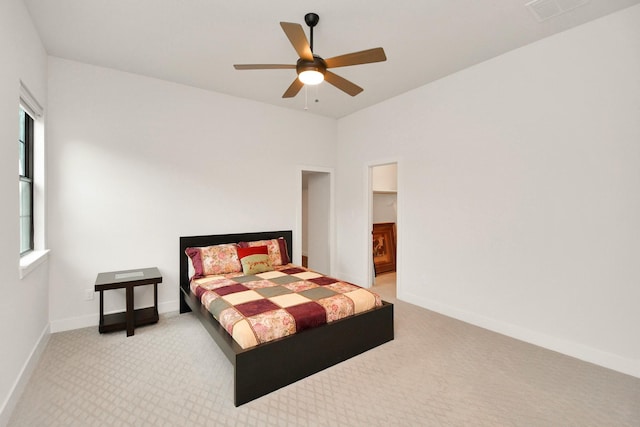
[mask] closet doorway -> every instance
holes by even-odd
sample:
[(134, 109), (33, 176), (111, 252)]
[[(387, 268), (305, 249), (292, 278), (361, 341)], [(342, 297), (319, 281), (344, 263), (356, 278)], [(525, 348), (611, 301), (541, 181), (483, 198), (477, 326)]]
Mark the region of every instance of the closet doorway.
[(372, 285), (391, 294), (395, 297), (397, 284), (398, 254), (398, 163), (392, 162), (381, 164), (371, 165), (369, 169), (370, 195), (369, 229), (371, 230), (371, 262), (370, 275)]
[(332, 236), (333, 224), (333, 176), (330, 170), (312, 170), (302, 169), (301, 174), (300, 232), (301, 264), (321, 273), (328, 275), (332, 274), (332, 254), (333, 240)]

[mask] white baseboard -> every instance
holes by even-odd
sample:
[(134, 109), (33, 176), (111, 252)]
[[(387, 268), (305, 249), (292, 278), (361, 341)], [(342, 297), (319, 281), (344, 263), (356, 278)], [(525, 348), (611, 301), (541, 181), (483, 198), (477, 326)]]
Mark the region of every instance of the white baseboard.
[[(99, 320), (99, 312), (94, 314), (51, 321), (51, 333), (60, 332), (88, 327), (94, 327), (98, 326)], [(179, 309), (179, 300), (175, 300), (171, 301), (158, 303), (158, 311), (160, 314), (178, 311)], [(118, 312), (118, 309), (112, 312)], [(109, 312), (104, 314), (110, 314), (111, 312)]]
[(7, 398), (0, 408), (0, 426), (6, 426), (14, 409), (26, 386), (49, 340), (50, 334), (50, 328), (48, 323), (43, 330), (33, 349), (22, 368)]
[(179, 311), (179, 300), (175, 300), (171, 301), (165, 302), (157, 304), (159, 305), (158, 310), (160, 314), (164, 313), (177, 312)]
[(435, 301), (427, 300), (412, 294), (398, 293), (397, 299), (412, 303), (433, 311), (483, 328), (495, 332), (569, 356), (632, 376), (640, 378), (640, 361), (625, 358), (618, 355), (606, 352), (578, 343), (569, 341), (507, 323), (471, 312), (463, 310)]
[(63, 332), (64, 331), (94, 326), (97, 326), (99, 322), (99, 315), (97, 314), (90, 315), (51, 321), (51, 333)]

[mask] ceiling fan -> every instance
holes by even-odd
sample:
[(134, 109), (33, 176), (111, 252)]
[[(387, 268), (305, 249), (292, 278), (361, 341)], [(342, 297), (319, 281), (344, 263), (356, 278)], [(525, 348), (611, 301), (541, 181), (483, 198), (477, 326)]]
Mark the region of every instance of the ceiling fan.
[(298, 76), (284, 93), (282, 97), (287, 98), (295, 97), (304, 84), (314, 85), (320, 83), (324, 80), (353, 97), (363, 91), (361, 87), (328, 70), (333, 68), (386, 61), (386, 55), (381, 47), (351, 53), (325, 59), (313, 53), (313, 28), (319, 23), (319, 16), (315, 13), (306, 13), (305, 22), (310, 28), (310, 44), (301, 25), (296, 23), (280, 22), (282, 28), (299, 56), (297, 64), (234, 64), (235, 69), (240, 70), (273, 69), (296, 69)]

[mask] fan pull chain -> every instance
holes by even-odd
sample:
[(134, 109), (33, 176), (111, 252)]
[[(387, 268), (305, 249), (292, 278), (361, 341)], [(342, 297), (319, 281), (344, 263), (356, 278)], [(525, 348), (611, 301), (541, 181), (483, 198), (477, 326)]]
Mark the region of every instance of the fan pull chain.
[[(304, 110), (307, 111), (309, 110), (308, 103), (308, 85), (304, 85), (305, 101)], [(319, 103), (319, 86), (321, 85), (316, 85), (315, 88), (315, 94), (314, 101), (315, 103)]]

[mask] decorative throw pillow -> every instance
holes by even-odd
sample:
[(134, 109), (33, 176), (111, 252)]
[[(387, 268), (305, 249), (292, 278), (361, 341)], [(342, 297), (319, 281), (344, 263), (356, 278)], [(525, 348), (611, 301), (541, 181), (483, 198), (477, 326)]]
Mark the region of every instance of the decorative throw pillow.
[(246, 275), (251, 275), (274, 270), (268, 254), (268, 248), (265, 244), (264, 246), (242, 247), (238, 247), (237, 251), (242, 267), (243, 273)]
[(225, 274), (243, 271), (238, 257), (236, 244), (223, 244), (206, 247), (202, 247), (186, 248), (185, 253), (190, 257), (195, 273), (194, 278), (203, 277), (209, 275)]
[(245, 275), (252, 275), (273, 270), (268, 254), (255, 254), (249, 255), (241, 259), (242, 268)]
[(268, 255), (268, 247), (265, 245), (261, 246), (238, 247), (237, 250), (238, 257), (241, 261), (244, 257), (251, 255), (257, 254), (261, 254)]
[(290, 263), (290, 259), (287, 248), (286, 240), (283, 237), (275, 239), (246, 242), (240, 242), (238, 246), (247, 248), (245, 247), (267, 246), (269, 257), (273, 266), (284, 265)]

